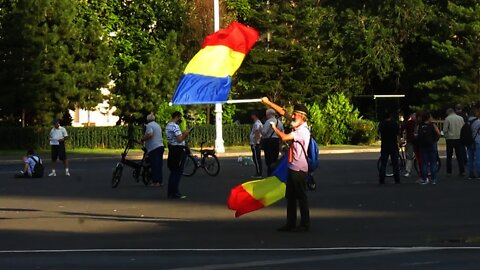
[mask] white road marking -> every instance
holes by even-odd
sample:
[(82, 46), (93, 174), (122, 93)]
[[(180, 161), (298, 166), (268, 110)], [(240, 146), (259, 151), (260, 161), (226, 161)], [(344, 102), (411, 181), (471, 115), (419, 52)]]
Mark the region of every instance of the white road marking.
[(255, 261), (236, 263), (223, 264), (209, 265), (200, 266), (196, 267), (174, 268), (176, 270), (208, 270), (227, 269), (231, 269), (253, 267), (264, 267), (269, 266), (290, 264), (297, 263), (304, 263), (336, 260), (349, 259), (370, 257), (396, 254), (416, 252), (428, 251), (428, 248), (423, 249), (419, 248), (413, 248), (409, 249), (404, 249), (368, 251), (351, 253), (344, 254), (324, 255), (284, 259), (266, 260)]
[(432, 251), (455, 250), (480, 250), (480, 246), (478, 247), (474, 246), (470, 247), (469, 246), (435, 247), (424, 246), (416, 247), (395, 247), (381, 246), (377, 247), (371, 246), (373, 247), (322, 247), (300, 248), (163, 248), (115, 249), (116, 248), (108, 249), (40, 249), (30, 250), (26, 249), (20, 250), (0, 250), (0, 254), (31, 253), (98, 253), (102, 252), (107, 253), (145, 252), (248, 252), (252, 251), (265, 252), (284, 252), (320, 251), (379, 251), (383, 250), (398, 251)]

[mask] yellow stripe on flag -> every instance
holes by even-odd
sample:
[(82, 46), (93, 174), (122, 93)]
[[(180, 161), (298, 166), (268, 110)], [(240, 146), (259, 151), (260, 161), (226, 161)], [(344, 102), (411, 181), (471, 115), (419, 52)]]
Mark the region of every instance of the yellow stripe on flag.
[(262, 180), (257, 180), (244, 183), (242, 186), (252, 197), (261, 202), (264, 206), (268, 206), (284, 198), (285, 196), (286, 187), (285, 183), (281, 182), (276, 176), (272, 176), (266, 178)]
[(192, 59), (187, 66), (184, 72), (185, 74), (189, 73), (215, 77), (223, 77), (232, 76), (240, 66), (246, 54), (234, 51), (228, 47), (219, 45), (215, 46), (208, 46), (200, 50)]

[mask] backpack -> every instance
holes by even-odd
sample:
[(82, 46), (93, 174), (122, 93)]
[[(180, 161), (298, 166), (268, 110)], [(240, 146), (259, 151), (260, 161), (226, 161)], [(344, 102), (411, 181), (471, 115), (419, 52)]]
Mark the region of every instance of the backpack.
[(474, 136), (472, 136), (472, 130), (471, 125), (478, 119), (476, 118), (466, 122), (462, 127), (460, 131), (460, 139), (461, 143), (465, 146), (471, 146), (474, 142), (475, 138), (478, 134), (478, 131), (477, 134)]
[(312, 191), (316, 189), (316, 183), (313, 176), (314, 171), (319, 167), (319, 148), (318, 144), (314, 138), (310, 136), (309, 145), (307, 151), (305, 151), (304, 146), (300, 144), (301, 145), (307, 161), (308, 165), (308, 171), (306, 181), (307, 183), (307, 187)]
[(432, 124), (422, 124), (419, 129), (418, 131), (418, 135), (417, 140), (419, 146), (424, 148), (428, 148), (432, 147), (435, 141), (436, 141), (433, 126)]
[(41, 162), (40, 157), (36, 156), (34, 156), (38, 159), (33, 158), (33, 155), (31, 158), (35, 163), (34, 167), (33, 168), (32, 174), (32, 178), (42, 178), (44, 175), (44, 167), (42, 163)]

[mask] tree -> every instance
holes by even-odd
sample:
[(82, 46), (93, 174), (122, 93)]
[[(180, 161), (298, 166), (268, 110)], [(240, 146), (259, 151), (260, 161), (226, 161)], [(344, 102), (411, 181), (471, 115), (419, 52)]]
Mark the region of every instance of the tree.
[(430, 23), (433, 28), (437, 25), (441, 26), (432, 31), (426, 38), (422, 40), (423, 48), (429, 57), (422, 62), (422, 66), (428, 66), (424, 77), (417, 80), (416, 89), (421, 91), (422, 95), (423, 107), (432, 110), (440, 110), (458, 103), (468, 104), (479, 101), (480, 87), (480, 2), (472, 1), (446, 1), (446, 5), (434, 5)]
[(102, 99), (98, 88), (108, 82), (108, 54), (98, 22), (85, 3), (72, 0), (14, 0), (2, 6), (0, 52), (0, 77), (2, 100), (1, 106), (3, 114), (11, 115), (12, 119), (16, 121), (20, 118), (23, 125), (41, 124), (49, 124), (54, 117), (59, 117), (70, 108), (78, 105), (91, 107)]
[(126, 122), (139, 122), (148, 112), (156, 111), (160, 104), (170, 98), (180, 77), (183, 66), (180, 57), (181, 48), (177, 43), (177, 34), (183, 27), (185, 12), (185, 1), (166, 0), (133, 1), (123, 0), (110, 1), (108, 13), (104, 16), (106, 23), (112, 31), (111, 40), (114, 53), (114, 71), (111, 77), (115, 82), (115, 86), (112, 92), (112, 100), (117, 109), (116, 113)]

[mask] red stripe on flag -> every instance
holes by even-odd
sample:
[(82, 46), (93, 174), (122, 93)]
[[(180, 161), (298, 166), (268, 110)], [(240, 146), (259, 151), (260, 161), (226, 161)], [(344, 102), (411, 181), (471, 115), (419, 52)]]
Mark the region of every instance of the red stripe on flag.
[(232, 22), (226, 29), (222, 29), (206, 37), (201, 47), (204, 48), (207, 46), (212, 46), (221, 45), (226, 46), (235, 51), (242, 53), (247, 54), (254, 45), (258, 39), (259, 33), (254, 29), (237, 22)]
[(230, 196), (228, 200), (228, 208), (236, 211), (235, 216), (236, 218), (242, 215), (265, 207), (263, 204), (254, 198), (244, 189), (242, 185), (239, 185), (231, 190)]

